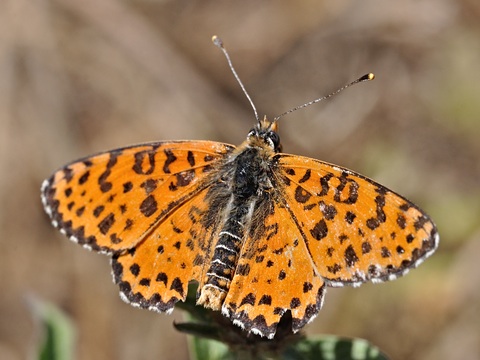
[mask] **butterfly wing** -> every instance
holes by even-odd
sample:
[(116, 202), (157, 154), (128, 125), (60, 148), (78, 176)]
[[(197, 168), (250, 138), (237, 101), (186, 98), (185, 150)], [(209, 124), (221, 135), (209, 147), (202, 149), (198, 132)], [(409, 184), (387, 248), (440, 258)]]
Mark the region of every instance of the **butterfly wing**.
[(122, 299), (131, 305), (161, 312), (172, 312), (175, 302), (186, 299), (188, 282), (192, 280), (201, 281), (203, 269), (208, 262), (212, 246), (213, 234), (213, 227), (207, 228), (202, 221), (204, 214), (208, 213), (209, 207), (209, 202), (205, 200), (209, 189), (206, 188), (189, 199), (181, 206), (172, 211), (137, 246), (125, 252), (115, 254), (112, 259), (112, 265), (114, 280), (119, 286)]
[(222, 309), (223, 313), (232, 318), (235, 323), (247, 331), (271, 338), (275, 335), (280, 318), (287, 310), (291, 310), (292, 316), (292, 329), (297, 331), (314, 318), (321, 308), (325, 291), (325, 286), (324, 282), (315, 269), (300, 230), (291, 218), (289, 208), (282, 202), (272, 198), (263, 205), (258, 207), (253, 217), (258, 222), (252, 226), (242, 248), (236, 271)]
[(438, 244), (438, 236), (434, 224), (423, 212), (410, 202), (380, 185), (362, 176), (330, 164), (303, 157), (280, 154), (273, 156), (271, 164), (272, 181), (275, 190), (264, 194), (266, 198), (259, 200), (252, 218), (252, 222), (241, 251), (236, 270), (222, 309), (238, 325), (247, 330), (270, 338), (274, 336), (278, 324), (283, 314), (289, 310), (292, 315), (292, 330), (297, 331), (316, 316), (322, 305), (326, 286), (358, 285), (368, 280), (377, 281), (391, 280), (407, 272), (409, 268), (416, 266), (433, 252)]
[(411, 202), (369, 179), (346, 169), (313, 159), (285, 154), (279, 154), (275, 156), (284, 186), (284, 195), (288, 202), (290, 215), (301, 232), (311, 259), (320, 275), (329, 286), (358, 285), (367, 281), (379, 282), (394, 279), (406, 273), (433, 253), (438, 245), (439, 239), (435, 225), (429, 217)]
[(179, 141), (177, 142), (160, 142), (127, 147), (95, 155), (72, 163), (55, 172), (42, 186), (42, 200), (46, 211), (51, 218), (53, 225), (72, 240), (88, 248), (99, 252), (112, 253), (132, 248), (149, 235), (164, 217), (206, 187), (205, 178), (218, 161), (224, 158), (234, 147), (223, 143), (204, 141)]

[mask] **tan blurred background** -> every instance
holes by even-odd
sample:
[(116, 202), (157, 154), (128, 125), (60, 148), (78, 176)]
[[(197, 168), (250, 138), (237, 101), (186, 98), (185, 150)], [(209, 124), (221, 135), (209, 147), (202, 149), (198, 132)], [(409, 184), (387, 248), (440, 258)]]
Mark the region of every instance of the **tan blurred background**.
[(121, 302), (116, 286), (112, 284), (108, 258), (88, 252), (65, 239), (51, 226), (41, 207), (39, 192), (41, 181), (64, 163), (91, 153), (144, 141), (166, 139), (207, 139), (239, 144), (255, 121), (250, 106), (236, 83), (221, 52), (210, 43), (212, 34), (222, 36), (237, 70), (261, 113), (272, 117), (292, 107), (325, 94), (367, 72), (374, 71), (377, 80), (351, 88), (335, 98), (282, 118), (280, 131), (285, 151), (317, 158), (355, 169), (406, 196), (430, 213), (440, 229), (441, 245), (435, 255), (406, 277), (388, 284), (329, 290), (323, 310), (307, 330), (311, 334), (334, 334), (366, 338), (397, 359), (480, 359), (480, 271), (478, 265), (480, 250), (480, 68), (480, 3), (474, 0), (372, 1), (282, 1), (54, 0), (1, 0), (0, 13), (0, 359), (23, 359), (32, 354), (39, 334), (26, 302), (32, 295), (55, 304), (69, 314), (77, 326), (76, 359), (188, 359), (185, 337), (172, 329), (172, 321), (182, 319), (178, 309), (172, 317), (135, 309)]

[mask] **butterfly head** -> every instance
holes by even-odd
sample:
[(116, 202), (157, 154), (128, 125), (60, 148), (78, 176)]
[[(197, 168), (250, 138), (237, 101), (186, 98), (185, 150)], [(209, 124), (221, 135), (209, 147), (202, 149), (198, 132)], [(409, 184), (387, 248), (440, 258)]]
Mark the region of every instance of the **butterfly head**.
[(281, 152), (282, 150), (282, 146), (280, 142), (280, 138), (277, 132), (278, 126), (276, 121), (269, 121), (265, 116), (263, 120), (260, 120), (254, 128), (249, 132), (247, 136), (247, 140), (251, 146), (260, 146), (264, 147), (266, 146), (276, 153)]

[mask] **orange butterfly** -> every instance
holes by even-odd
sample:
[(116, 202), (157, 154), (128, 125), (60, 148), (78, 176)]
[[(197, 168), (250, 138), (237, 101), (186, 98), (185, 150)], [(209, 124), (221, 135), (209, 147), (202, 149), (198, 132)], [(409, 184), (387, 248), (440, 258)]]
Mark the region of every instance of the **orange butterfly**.
[[(170, 313), (177, 301), (186, 299), (188, 282), (198, 281), (197, 303), (221, 312), (246, 331), (272, 338), (282, 315), (291, 310), (293, 331), (297, 331), (316, 316), (322, 305), (327, 286), (359, 285), (367, 281), (378, 282), (395, 279), (418, 265), (436, 249), (439, 239), (436, 227), (428, 216), (412, 203), (366, 177), (341, 167), (310, 158), (282, 153), (276, 122), (264, 119), (257, 123), (239, 147), (211, 141), (178, 141), (149, 143), (114, 150), (75, 161), (56, 172), (42, 184), (42, 201), (53, 225), (72, 240), (89, 249), (112, 256), (113, 280), (119, 285), (121, 298), (134, 306)], [(355, 82), (372, 79), (370, 74)], [(213, 40), (224, 50), (219, 38)]]

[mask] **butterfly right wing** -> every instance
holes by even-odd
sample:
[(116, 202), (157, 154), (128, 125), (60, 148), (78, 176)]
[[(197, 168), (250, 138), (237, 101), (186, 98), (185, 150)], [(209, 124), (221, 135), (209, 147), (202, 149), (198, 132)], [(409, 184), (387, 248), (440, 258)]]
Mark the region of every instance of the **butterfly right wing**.
[(202, 190), (200, 186), (209, 186), (202, 182), (217, 161), (224, 158), (234, 147), (226, 144), (208, 141), (180, 141), (151, 143), (133, 146), (98, 154), (70, 164), (57, 171), (42, 184), (42, 199), (46, 212), (51, 218), (53, 225), (72, 240), (92, 250), (109, 254), (132, 248), (148, 235), (152, 228), (174, 209)]

